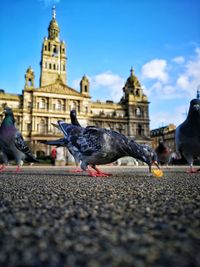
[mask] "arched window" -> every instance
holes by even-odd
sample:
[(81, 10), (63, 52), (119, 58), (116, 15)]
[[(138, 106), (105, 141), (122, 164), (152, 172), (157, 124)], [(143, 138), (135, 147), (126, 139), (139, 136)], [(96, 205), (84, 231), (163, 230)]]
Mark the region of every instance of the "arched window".
[(41, 134), (46, 134), (46, 123), (44, 119), (41, 119), (38, 125), (38, 132)]
[(62, 110), (62, 103), (59, 99), (56, 104), (56, 109), (60, 111)]
[(137, 135), (140, 136), (144, 135), (144, 130), (141, 124), (138, 124), (137, 129)]
[(28, 80), (28, 86), (32, 86), (33, 85), (32, 80), (30, 77)]
[(136, 114), (136, 116), (140, 117), (141, 115), (141, 109), (138, 107), (137, 107), (135, 112)]
[(75, 101), (72, 101), (70, 104), (70, 110), (77, 110), (77, 105)]
[(63, 65), (63, 71), (65, 71), (65, 65)]
[(46, 100), (42, 98), (41, 100), (40, 98), (39, 107), (41, 109), (46, 109), (47, 104), (46, 106)]
[(56, 70), (56, 64), (53, 64), (53, 69)]
[(51, 62), (49, 65), (49, 69), (53, 68), (52, 67)]

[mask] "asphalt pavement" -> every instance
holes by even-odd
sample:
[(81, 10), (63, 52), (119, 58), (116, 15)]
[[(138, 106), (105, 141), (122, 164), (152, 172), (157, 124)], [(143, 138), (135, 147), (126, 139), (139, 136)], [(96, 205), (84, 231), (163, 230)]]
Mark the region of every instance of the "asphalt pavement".
[(35, 166), (28, 166), (23, 168), (22, 173), (15, 173), (13, 167), (6, 172), (0, 174), (0, 266), (5, 267), (94, 267), (152, 267), (200, 267), (200, 174), (187, 174), (184, 167), (172, 167), (164, 169), (164, 176), (160, 178), (149, 177), (147, 168), (133, 167), (107, 167), (103, 169), (113, 174), (109, 177), (90, 177), (85, 173), (69, 173), (69, 168), (48, 166), (39, 167)]

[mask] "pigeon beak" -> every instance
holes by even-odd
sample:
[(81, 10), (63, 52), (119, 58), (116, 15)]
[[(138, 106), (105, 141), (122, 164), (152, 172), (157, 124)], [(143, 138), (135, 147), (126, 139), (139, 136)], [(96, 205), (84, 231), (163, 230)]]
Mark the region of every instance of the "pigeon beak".
[(153, 161), (152, 165), (155, 164), (155, 165), (159, 170), (160, 168), (160, 167), (157, 161)]

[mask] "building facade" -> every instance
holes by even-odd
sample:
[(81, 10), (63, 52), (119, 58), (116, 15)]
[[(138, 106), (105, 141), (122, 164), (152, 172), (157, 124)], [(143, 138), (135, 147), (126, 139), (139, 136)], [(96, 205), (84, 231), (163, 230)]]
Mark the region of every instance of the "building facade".
[[(16, 120), (16, 124), (26, 140), (32, 148), (33, 152), (38, 156), (45, 155), (50, 155), (51, 147), (41, 144), (40, 141), (45, 140), (53, 140), (61, 137), (62, 135), (59, 130), (52, 126), (52, 123), (57, 123), (58, 120), (63, 120), (70, 123), (70, 110), (76, 109), (79, 122), (83, 126), (92, 125), (112, 129), (131, 137), (140, 143), (145, 143), (150, 144), (149, 115), (149, 104), (147, 96), (143, 92), (142, 87), (132, 68), (125, 84), (122, 90), (122, 97), (119, 103), (115, 103), (112, 101), (101, 102), (92, 100), (90, 94), (90, 82), (84, 74), (80, 82), (80, 92), (67, 85), (67, 54), (65, 42), (60, 40), (60, 29), (57, 23), (55, 9), (53, 9), (53, 14), (48, 29), (48, 38), (44, 38), (41, 55), (41, 68), (39, 89), (35, 87), (35, 78), (34, 71), (30, 66), (25, 73), (25, 85), (21, 95), (7, 94), (4, 90), (0, 90), (0, 109), (3, 110), (5, 104), (13, 109)], [(0, 121), (4, 118), (0, 115)]]

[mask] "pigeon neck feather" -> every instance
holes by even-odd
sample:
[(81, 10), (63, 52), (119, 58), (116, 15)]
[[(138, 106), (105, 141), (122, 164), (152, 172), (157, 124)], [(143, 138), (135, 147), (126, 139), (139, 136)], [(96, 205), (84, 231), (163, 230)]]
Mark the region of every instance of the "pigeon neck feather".
[(2, 123), (2, 125), (6, 126), (10, 125), (14, 125), (15, 121), (13, 114), (8, 114), (10, 115), (6, 115)]

